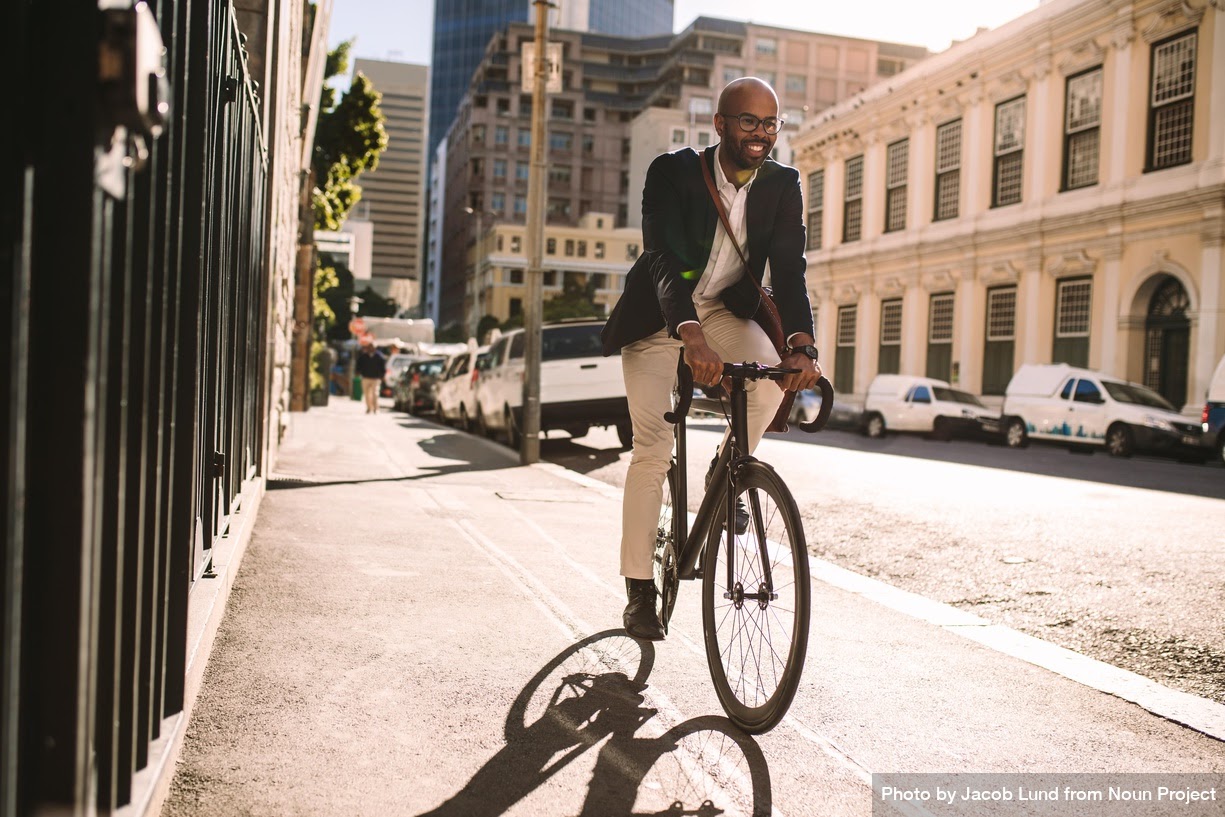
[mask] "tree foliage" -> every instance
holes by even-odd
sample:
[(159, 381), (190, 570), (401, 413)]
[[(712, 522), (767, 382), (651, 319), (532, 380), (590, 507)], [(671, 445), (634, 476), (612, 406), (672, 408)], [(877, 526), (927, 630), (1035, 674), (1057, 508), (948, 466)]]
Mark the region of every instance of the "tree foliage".
[(352, 41), (344, 41), (328, 54), (312, 161), (315, 184), (312, 195), (316, 229), (337, 230), (353, 206), (361, 199), (361, 188), (354, 182), (362, 171), (376, 169), (380, 154), (387, 148), (388, 138), (384, 125), (385, 118), (379, 106), (381, 96), (366, 76), (360, 73), (355, 75), (347, 92), (337, 100), (335, 89), (328, 86), (328, 81), (347, 72)]
[(596, 276), (588, 276), (586, 281), (564, 280), (562, 293), (543, 302), (542, 318), (545, 322), (572, 318), (597, 317), (602, 313), (595, 303), (597, 284)]

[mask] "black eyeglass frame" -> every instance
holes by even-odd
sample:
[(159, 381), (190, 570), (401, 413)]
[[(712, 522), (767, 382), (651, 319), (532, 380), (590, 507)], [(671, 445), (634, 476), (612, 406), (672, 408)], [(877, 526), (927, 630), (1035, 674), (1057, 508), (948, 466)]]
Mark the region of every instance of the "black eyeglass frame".
[[(719, 111), (718, 114), (726, 119), (733, 119), (737, 120), (742, 131), (748, 133), (754, 132), (760, 124), (767, 135), (776, 135), (785, 124), (785, 119), (781, 117), (769, 117), (762, 119), (750, 113), (728, 114)], [(772, 121), (775, 124), (772, 131), (767, 123)], [(746, 118), (752, 121), (751, 127), (745, 123)]]

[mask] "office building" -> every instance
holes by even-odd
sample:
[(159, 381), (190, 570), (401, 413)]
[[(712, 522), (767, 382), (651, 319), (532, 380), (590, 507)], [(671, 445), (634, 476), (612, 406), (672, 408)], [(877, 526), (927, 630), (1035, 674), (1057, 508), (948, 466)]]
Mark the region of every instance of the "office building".
[(385, 117), (388, 145), (380, 158), (377, 169), (363, 173), (357, 181), (363, 192), (359, 212), (373, 224), (372, 275), (370, 285), (379, 294), (390, 297), (403, 307), (418, 303), (424, 229), (426, 156), (425, 143), (427, 128), (426, 99), (429, 68), (422, 65), (364, 59), (357, 59), (354, 70), (367, 76), (382, 97), (380, 107)]
[[(713, 137), (712, 115), (718, 94), (727, 81), (746, 74), (760, 75), (777, 86), (783, 111), (792, 125), (781, 135), (780, 149), (803, 117), (901, 70), (928, 55), (923, 48), (812, 33), (703, 17), (677, 35), (631, 38), (562, 30), (551, 32), (551, 41), (563, 44), (563, 91), (548, 96), (548, 142), (547, 219), (550, 224), (575, 226), (586, 212), (613, 213), (618, 227), (637, 225), (645, 168), (657, 153), (677, 148), (673, 131), (682, 130), (681, 138), (697, 146)], [(491, 39), (447, 138), (439, 315), (440, 325), (462, 321), (471, 311), (470, 291), (463, 278), (473, 270), (466, 260), (473, 235), (491, 221), (525, 222), (530, 155), (531, 94), (521, 93), (521, 43), (534, 39), (533, 27), (515, 22)], [(642, 127), (634, 125), (639, 116), (647, 117)], [(644, 129), (656, 132), (648, 139), (643, 136)]]
[(1225, 276), (1221, 267), (1225, 230), (1225, 14), (1218, 5), (1141, 1), (1122, 5), (1080, 0), (1055, 0), (994, 31), (982, 33), (821, 114), (792, 140), (804, 182), (808, 228), (808, 272), (823, 358), (839, 393), (861, 395), (877, 372), (932, 375), (997, 399), (1022, 363), (1067, 362), (1151, 386), (1176, 406), (1198, 413), (1215, 364), (1225, 350)]

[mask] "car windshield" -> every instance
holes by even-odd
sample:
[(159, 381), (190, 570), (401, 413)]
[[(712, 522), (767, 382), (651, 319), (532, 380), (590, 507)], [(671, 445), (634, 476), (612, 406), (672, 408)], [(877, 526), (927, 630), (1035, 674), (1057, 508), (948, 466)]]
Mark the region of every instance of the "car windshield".
[(600, 336), (602, 325), (598, 324), (545, 327), (542, 332), (542, 360), (547, 361), (588, 357), (602, 357), (602, 345)]
[(445, 359), (435, 359), (437, 360), (422, 361), (414, 364), (413, 369), (423, 375), (436, 375), (441, 372), (445, 363)]
[(959, 403), (982, 407), (985, 405), (975, 396), (965, 392), (954, 389), (942, 387), (933, 387), (933, 391), (936, 399), (940, 401)]
[(1159, 394), (1143, 386), (1137, 384), (1103, 381), (1103, 386), (1112, 398), (1118, 402), (1166, 410), (1173, 412), (1177, 411), (1172, 404)]

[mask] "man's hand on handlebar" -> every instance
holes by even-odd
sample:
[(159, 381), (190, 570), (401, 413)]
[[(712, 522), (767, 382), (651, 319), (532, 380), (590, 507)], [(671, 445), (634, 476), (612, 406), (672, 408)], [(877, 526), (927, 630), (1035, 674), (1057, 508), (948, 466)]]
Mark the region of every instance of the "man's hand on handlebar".
[(778, 382), (779, 387), (785, 391), (793, 390), (797, 391), (813, 388), (823, 373), (818, 363), (802, 353), (793, 353), (784, 357), (780, 363), (780, 367), (797, 369), (801, 370), (794, 374), (790, 374)]
[(712, 386), (720, 382), (723, 374), (723, 360), (707, 344), (701, 329), (697, 324), (690, 323), (680, 326), (680, 333), (684, 346), (684, 362), (690, 367), (695, 383), (706, 386)]

